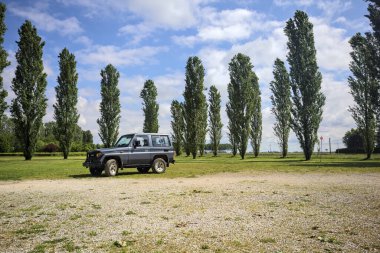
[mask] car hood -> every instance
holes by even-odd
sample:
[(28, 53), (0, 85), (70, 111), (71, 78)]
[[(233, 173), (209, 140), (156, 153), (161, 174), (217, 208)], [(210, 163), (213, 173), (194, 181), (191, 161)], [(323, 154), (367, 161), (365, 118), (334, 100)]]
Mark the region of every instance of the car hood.
[(116, 153), (122, 151), (124, 151), (132, 148), (128, 147), (114, 147), (112, 148), (103, 148), (90, 151), (90, 153), (95, 153), (100, 152), (104, 154), (109, 153)]

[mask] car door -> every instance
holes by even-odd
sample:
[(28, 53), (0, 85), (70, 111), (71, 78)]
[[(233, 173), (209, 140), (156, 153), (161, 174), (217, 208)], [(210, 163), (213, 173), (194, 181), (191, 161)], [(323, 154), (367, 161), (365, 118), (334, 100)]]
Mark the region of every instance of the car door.
[(152, 155), (157, 155), (159, 154), (166, 155), (170, 148), (170, 141), (168, 136), (166, 135), (153, 135), (151, 136), (152, 142), (152, 146), (151, 150)]
[(138, 166), (146, 165), (150, 165), (150, 143), (148, 135), (136, 135), (134, 138), (133, 142), (133, 146), (129, 158), (129, 165)]

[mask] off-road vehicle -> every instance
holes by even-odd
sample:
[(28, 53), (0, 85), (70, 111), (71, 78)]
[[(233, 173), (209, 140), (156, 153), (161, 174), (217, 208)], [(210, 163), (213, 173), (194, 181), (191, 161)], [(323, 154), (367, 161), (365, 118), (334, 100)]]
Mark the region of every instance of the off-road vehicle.
[(153, 173), (164, 173), (169, 164), (174, 163), (175, 154), (172, 142), (168, 134), (146, 133), (135, 133), (121, 136), (114, 147), (98, 149), (87, 152), (87, 156), (86, 160), (83, 164), (83, 166), (89, 168), (91, 175), (96, 176), (100, 176), (104, 170), (106, 176), (113, 176), (117, 175), (119, 169), (128, 168), (136, 168), (141, 173), (147, 173), (152, 168)]

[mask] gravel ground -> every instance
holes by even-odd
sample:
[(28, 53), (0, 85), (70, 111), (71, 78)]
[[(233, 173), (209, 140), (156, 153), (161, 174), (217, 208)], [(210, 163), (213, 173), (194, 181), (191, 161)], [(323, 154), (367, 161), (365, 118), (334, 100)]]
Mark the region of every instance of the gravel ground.
[(233, 174), (221, 174), (196, 178), (158, 179), (135, 179), (97, 178), (58, 180), (39, 180), (15, 182), (0, 182), (0, 252), (222, 252), (380, 252), (380, 173), (368, 174), (351, 173), (343, 174), (250, 173), (235, 173)]

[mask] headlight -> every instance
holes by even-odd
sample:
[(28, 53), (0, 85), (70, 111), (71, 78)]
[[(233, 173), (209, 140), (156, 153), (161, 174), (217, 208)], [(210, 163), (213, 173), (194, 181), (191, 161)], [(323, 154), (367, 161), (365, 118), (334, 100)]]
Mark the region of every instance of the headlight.
[(103, 156), (103, 153), (99, 152), (97, 154), (96, 152), (96, 157), (99, 158)]

